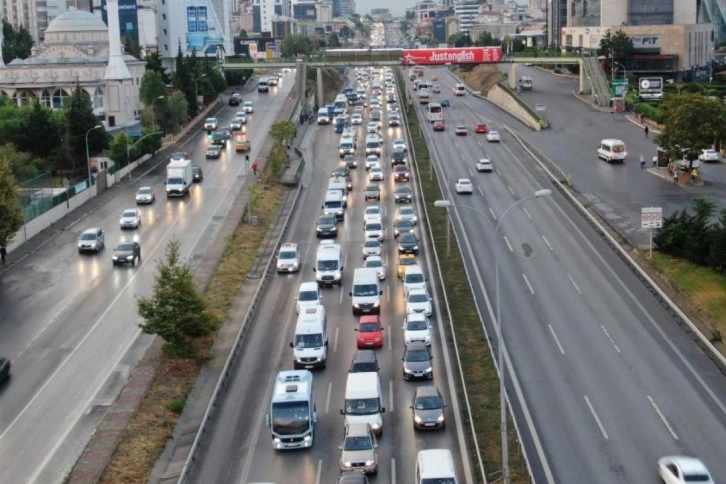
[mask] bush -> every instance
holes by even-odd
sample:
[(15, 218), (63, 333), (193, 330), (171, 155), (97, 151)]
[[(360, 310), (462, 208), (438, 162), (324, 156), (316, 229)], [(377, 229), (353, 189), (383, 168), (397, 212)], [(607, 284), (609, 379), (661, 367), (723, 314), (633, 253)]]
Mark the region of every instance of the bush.
[(648, 103), (641, 103), (643, 102), (637, 104), (637, 112), (647, 118), (650, 119), (659, 124), (662, 122), (662, 117), (660, 109), (658, 107)]

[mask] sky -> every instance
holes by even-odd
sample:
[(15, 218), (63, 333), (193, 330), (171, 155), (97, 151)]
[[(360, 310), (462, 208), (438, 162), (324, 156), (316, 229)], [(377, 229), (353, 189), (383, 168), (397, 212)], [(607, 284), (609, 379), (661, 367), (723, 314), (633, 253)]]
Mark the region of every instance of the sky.
[(416, 0), (355, 0), (356, 9), (357, 13), (364, 15), (370, 13), (371, 9), (378, 8), (388, 8), (393, 16), (402, 17), (404, 16), (406, 9), (411, 8), (414, 4)]

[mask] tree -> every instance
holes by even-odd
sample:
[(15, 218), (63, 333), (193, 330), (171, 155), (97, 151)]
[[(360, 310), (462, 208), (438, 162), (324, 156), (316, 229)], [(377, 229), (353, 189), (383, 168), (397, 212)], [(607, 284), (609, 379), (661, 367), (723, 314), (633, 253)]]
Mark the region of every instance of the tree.
[(670, 159), (679, 159), (683, 157), (691, 161), (696, 159), (702, 149), (710, 148), (716, 140), (721, 138), (726, 131), (726, 107), (718, 100), (695, 93), (683, 93), (668, 95), (661, 105), (661, 114), (664, 126), (662, 133), (656, 137), (656, 141), (666, 152)]
[(157, 50), (152, 52), (148, 53), (145, 58), (146, 62), (146, 71), (153, 71), (157, 72), (161, 75), (163, 83), (167, 85), (171, 83), (171, 77), (166, 71), (167, 69), (163, 65), (162, 59)]
[(14, 235), (22, 226), (24, 222), (24, 216), (19, 201), (17, 180), (13, 174), (12, 168), (13, 160), (7, 156), (11, 151), (4, 149), (0, 149), (0, 246), (6, 246), (11, 242)]
[(337, 34), (335, 32), (331, 32), (328, 36), (327, 39), (327, 44), (328, 48), (339, 48), (341, 45), (340, 41)]
[(297, 129), (294, 123), (290, 121), (278, 121), (280, 122), (273, 123), (271, 127), (270, 134), (275, 144), (283, 146), (289, 146), (295, 138)]
[(192, 268), (180, 260), (180, 243), (174, 239), (167, 244), (165, 259), (157, 262), (157, 272), (154, 283), (153, 295), (149, 297), (139, 297), (137, 301), (140, 316), (145, 320), (140, 325), (143, 332), (160, 336), (166, 343), (164, 350), (169, 356), (182, 358), (199, 356), (194, 346), (195, 339), (210, 334), (217, 326), (217, 321), (207, 310), (205, 301), (195, 286)]
[(448, 45), (455, 47), (468, 47), (472, 45), (472, 41), (468, 33), (461, 32), (456, 34), (452, 35), (448, 38)]
[(701, 265), (706, 265), (709, 257), (713, 230), (713, 225), (710, 220), (715, 208), (715, 202), (706, 198), (698, 197), (693, 202), (694, 214), (691, 216), (688, 227), (688, 235), (685, 250), (682, 256), (694, 263)]
[(282, 57), (295, 57), (299, 55), (308, 55), (311, 51), (312, 44), (310, 39), (301, 35), (293, 34), (288, 34), (283, 38), (281, 46), (281, 53)]
[(144, 125), (153, 128), (156, 121), (160, 119), (160, 105), (164, 103), (166, 99), (159, 99), (166, 96), (166, 87), (163, 82), (161, 74), (156, 71), (147, 70), (144, 74), (141, 81), (139, 89), (139, 95), (141, 102), (145, 105), (143, 120)]
[(188, 118), (189, 107), (186, 98), (183, 93), (179, 91), (175, 91), (166, 98), (165, 102), (160, 104), (159, 109), (159, 115), (156, 120), (159, 128), (166, 133), (177, 133), (181, 127)]
[(137, 59), (142, 59), (141, 48), (138, 42), (130, 35), (127, 33), (122, 35), (122, 44), (124, 48), (125, 53), (131, 55)]
[(39, 175), (45, 164), (44, 160), (40, 158), (33, 158), (30, 154), (17, 150), (15, 146), (9, 143), (0, 145), (0, 160), (10, 163), (12, 173), (15, 179), (21, 181), (29, 180)]
[(352, 37), (352, 32), (350, 28), (346, 25), (345, 25), (341, 27), (339, 31), (339, 35), (340, 37), (348, 39), (348, 38)]
[(245, 30), (247, 29), (241, 29), (239, 33), (239, 37), (242, 39), (248, 38), (249, 36), (247, 31)]
[(475, 44), (475, 45), (480, 46), (498, 46), (502, 44), (501, 40), (493, 37), (491, 33), (487, 31), (483, 31), (479, 36)]
[(26, 28), (22, 26), (16, 31), (10, 23), (3, 19), (2, 24), (3, 37), (2, 42), (2, 48), (3, 60), (6, 64), (11, 62), (15, 58), (25, 59), (30, 56), (33, 43), (32, 36)]
[(713, 225), (711, 236), (711, 241), (709, 249), (708, 261), (708, 265), (722, 274), (726, 271), (726, 209), (722, 209), (720, 213), (719, 221), (718, 225)]
[(53, 117), (52, 110), (43, 106), (37, 101), (27, 106), (23, 106), (20, 110), (22, 118), (21, 125), (23, 127), (22, 132), (15, 137), (15, 143), (18, 149), (31, 154), (37, 157), (43, 157), (57, 149), (60, 145), (60, 130), (59, 126)]
[(616, 62), (626, 65), (632, 59), (635, 50), (633, 44), (632, 38), (628, 37), (621, 29), (613, 34), (608, 30), (605, 35), (601, 38), (598, 51), (598, 56), (605, 56), (609, 62)]

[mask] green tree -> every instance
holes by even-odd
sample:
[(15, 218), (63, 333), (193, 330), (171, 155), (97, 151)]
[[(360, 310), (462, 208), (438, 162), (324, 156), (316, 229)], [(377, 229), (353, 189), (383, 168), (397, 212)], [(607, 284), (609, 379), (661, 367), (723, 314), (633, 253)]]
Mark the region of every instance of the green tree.
[(156, 71), (147, 70), (144, 74), (141, 81), (139, 89), (139, 96), (141, 101), (145, 106), (143, 119), (144, 125), (153, 128), (157, 120), (160, 119), (160, 106), (166, 101), (160, 97), (166, 96), (166, 87), (163, 82), (162, 75)]
[(241, 29), (239, 33), (239, 37), (243, 39), (249, 37), (248, 32), (247, 33), (246, 29)]
[(14, 235), (22, 226), (24, 222), (24, 216), (20, 206), (17, 180), (13, 174), (12, 166), (16, 161), (13, 157), (12, 151), (2, 147), (0, 150), (0, 245), (6, 246), (11, 242)]
[(339, 36), (346, 39), (351, 37), (352, 36), (352, 32), (350, 28), (346, 25), (345, 25), (340, 28), (339, 32)]
[(312, 43), (310, 39), (301, 35), (293, 34), (288, 34), (283, 39), (281, 45), (281, 53), (282, 57), (295, 57), (299, 55), (308, 55), (312, 49)]
[(2, 53), (3, 60), (6, 64), (17, 58), (25, 59), (30, 56), (33, 43), (32, 36), (25, 27), (21, 26), (16, 31), (10, 23), (3, 19), (2, 22), (3, 37), (2, 42)]
[(662, 252), (668, 254), (682, 257), (685, 250), (689, 234), (690, 216), (686, 210), (679, 210), (670, 215), (663, 218), (662, 228), (658, 229), (653, 238), (654, 245)]
[(297, 129), (294, 123), (290, 121), (280, 121), (272, 124), (270, 134), (275, 144), (283, 146), (289, 146), (295, 138)]
[(470, 36), (466, 33), (460, 33), (462, 32), (449, 36), (447, 44), (453, 47), (468, 47), (472, 45), (472, 41)]
[(687, 236), (685, 250), (683, 256), (692, 262), (701, 265), (706, 265), (709, 259), (713, 228), (711, 217), (715, 209), (715, 202), (709, 199), (700, 197), (693, 200), (693, 209), (694, 213), (690, 218), (688, 229), (689, 236)]
[(723, 275), (726, 271), (726, 209), (722, 209), (720, 213), (719, 222), (713, 226), (711, 236), (711, 242), (709, 248), (708, 265)]
[(172, 78), (173, 86), (184, 95), (187, 102), (188, 113), (189, 117), (195, 115), (197, 111), (196, 90), (198, 82), (197, 78), (191, 68), (189, 62), (187, 62), (182, 54), (181, 45), (179, 42), (178, 51), (175, 63), (176, 67)]
[(139, 325), (144, 333), (161, 336), (166, 343), (164, 350), (170, 356), (178, 358), (199, 357), (194, 345), (195, 338), (210, 334), (217, 326), (217, 321), (208, 311), (204, 299), (195, 286), (192, 269), (189, 265), (182, 262), (180, 256), (180, 243), (172, 239), (167, 245), (165, 259), (158, 261), (152, 297), (138, 297), (139, 314), (145, 321)]
[(335, 32), (331, 32), (328, 36), (327, 39), (327, 44), (328, 48), (339, 48), (341, 45), (340, 41), (337, 34)]
[(618, 30), (613, 34), (609, 29), (605, 35), (601, 38), (598, 51), (597, 52), (599, 56), (603, 56), (607, 58), (608, 62), (617, 62), (626, 65), (633, 57), (635, 49), (634, 48), (632, 38), (628, 37), (622, 30)]
[(171, 76), (166, 72), (167, 70), (163, 65), (162, 59), (158, 51), (152, 51), (146, 55), (145, 59), (146, 63), (146, 71), (153, 71), (157, 72), (161, 75), (163, 83), (167, 85), (171, 83)]
[(133, 159), (135, 159), (133, 150), (129, 150), (129, 155), (127, 158), (127, 146), (134, 142), (124, 133), (120, 133), (120, 134), (112, 138), (106, 150), (104, 151), (104, 155), (113, 160), (120, 166), (125, 166)]
[(132, 36), (128, 34), (124, 34), (122, 37), (122, 43), (124, 50), (126, 54), (131, 55), (137, 59), (142, 59), (141, 48), (139, 44)]
[[(86, 91), (77, 84), (64, 108), (66, 124), (65, 129), (65, 140), (64, 153), (72, 169), (76, 169), (77, 161), (86, 159), (86, 138), (88, 142), (88, 153), (100, 153), (108, 146), (109, 136), (103, 127), (89, 131), (96, 126), (101, 124), (93, 112), (90, 97)], [(81, 165), (85, 168), (85, 161)]]
[(490, 32), (484, 30), (479, 36), (475, 44), (475, 45), (480, 46), (497, 46), (502, 45), (502, 41), (500, 39), (494, 38)]
[(157, 120), (157, 124), (159, 128), (166, 133), (177, 133), (188, 118), (189, 109), (187, 100), (183, 92), (176, 91), (167, 96), (164, 103), (159, 106), (160, 110)]
[(684, 156), (689, 160), (695, 160), (702, 149), (709, 148), (726, 133), (726, 107), (718, 100), (695, 93), (682, 93), (667, 96), (661, 105), (661, 117), (664, 127), (663, 132), (656, 137), (656, 141), (666, 152), (670, 159), (679, 159)]
[(22, 118), (21, 125), (23, 129), (15, 138), (15, 144), (19, 150), (41, 158), (58, 149), (60, 145), (60, 128), (53, 117), (52, 110), (43, 106), (36, 100), (31, 105), (23, 106), (20, 110)]

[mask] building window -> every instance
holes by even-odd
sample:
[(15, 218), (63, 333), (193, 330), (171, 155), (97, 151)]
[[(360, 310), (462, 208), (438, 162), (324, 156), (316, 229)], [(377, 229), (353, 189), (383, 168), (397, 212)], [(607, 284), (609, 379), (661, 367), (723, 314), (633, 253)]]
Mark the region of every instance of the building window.
[(52, 98), (52, 106), (51, 104), (52, 109), (59, 109), (63, 107), (65, 101), (68, 97), (68, 93), (63, 89), (58, 89), (53, 93)]
[(49, 90), (48, 89), (44, 89), (41, 94), (40, 103), (43, 107), (49, 108), (52, 106), (51, 101), (51, 94)]

